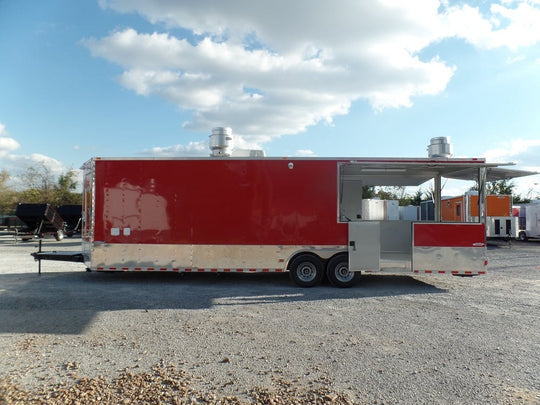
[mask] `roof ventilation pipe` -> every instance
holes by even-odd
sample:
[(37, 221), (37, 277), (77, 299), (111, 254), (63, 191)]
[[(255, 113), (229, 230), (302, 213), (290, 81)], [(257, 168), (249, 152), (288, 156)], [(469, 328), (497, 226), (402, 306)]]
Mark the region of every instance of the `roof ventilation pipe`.
[(228, 127), (217, 127), (212, 129), (212, 135), (210, 135), (209, 145), (211, 150), (211, 157), (227, 157), (231, 155), (232, 141), (232, 129)]
[(452, 144), (450, 142), (450, 137), (435, 137), (430, 139), (430, 144), (428, 147), (428, 158), (449, 158), (452, 156), (453, 152)]

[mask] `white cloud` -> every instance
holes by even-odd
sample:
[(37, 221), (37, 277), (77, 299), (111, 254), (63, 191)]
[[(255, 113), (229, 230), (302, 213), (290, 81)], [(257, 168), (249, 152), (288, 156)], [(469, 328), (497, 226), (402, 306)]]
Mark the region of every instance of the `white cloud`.
[(209, 156), (210, 152), (209, 145), (208, 141), (202, 141), (198, 142), (191, 142), (187, 145), (176, 145), (164, 147), (155, 147), (148, 150), (143, 151), (143, 155), (148, 155), (161, 157), (184, 156)]
[(5, 137), (0, 137), (0, 157), (7, 155), (10, 152), (15, 150), (19, 148), (20, 146), (17, 141), (16, 142), (13, 138)]
[[(6, 135), (9, 135), (4, 124), (0, 123), (0, 170), (6, 170), (10, 175), (11, 183), (16, 187), (25, 187), (21, 183), (20, 176), (30, 167), (38, 168), (41, 165), (45, 165), (52, 175), (56, 177), (66, 172), (71, 169), (66, 167), (59, 161), (45, 155), (35, 153), (28, 155), (14, 154), (12, 152), (20, 148), (20, 144), (14, 139)], [(80, 170), (73, 169), (75, 173), (79, 176), (79, 184), (82, 184), (81, 180)]]
[(519, 55), (515, 56), (509, 57), (506, 59), (506, 63), (510, 65), (511, 64), (518, 63), (523, 61), (527, 58), (523, 55)]
[(100, 6), (124, 13), (138, 13), (159, 28), (181, 28), (192, 32), (185, 37), (176, 37), (170, 32), (143, 33), (127, 27), (100, 39), (87, 39), (83, 43), (96, 55), (124, 67), (118, 82), (140, 95), (157, 95), (192, 113), (192, 119), (183, 125), (188, 129), (207, 132), (214, 126), (231, 126), (243, 142), (259, 144), (281, 135), (298, 133), (320, 122), (331, 122), (336, 115), (347, 114), (352, 103), (360, 99), (367, 99), (375, 109), (410, 107), (415, 97), (439, 94), (444, 91), (456, 68), (437, 57), (426, 61), (420, 58), (420, 51), (444, 38), (461, 38), (476, 46), (489, 49), (499, 47), (515, 50), (540, 42), (540, 8), (537, 0), (495, 2), (487, 12), (466, 4), (452, 6), (436, 0), (362, 2), (355, 0), (345, 0), (335, 3), (324, 0), (267, 1), (239, 0), (232, 2), (213, 1), (193, 2), (162, 0), (100, 0)]
[(11, 152), (19, 148), (20, 146), (18, 142), (14, 139), (8, 136), (9, 135), (4, 124), (0, 123), (0, 158), (7, 156)]
[(493, 149), (487, 150), (484, 155), (488, 162), (512, 162), (517, 164), (521, 167), (538, 167), (540, 170), (540, 139), (520, 139), (516, 139), (505, 142), (498, 147)]
[(494, 15), (499, 17), (507, 23), (503, 28), (497, 30), (493, 30), (491, 38), (488, 42), (488, 47), (492, 48), (505, 46), (512, 50), (517, 50), (522, 47), (532, 46), (540, 40), (540, 13), (539, 2), (532, 0), (528, 1), (517, 2), (517, 7), (511, 8), (496, 4), (491, 5), (491, 10)]
[(215, 126), (230, 125), (241, 138), (252, 136), (245, 142), (260, 143), (279, 135), (297, 133), (322, 121), (330, 123), (336, 115), (347, 114), (352, 102), (361, 98), (368, 99), (376, 109), (410, 106), (412, 97), (437, 94), (444, 90), (455, 69), (438, 59), (422, 60), (415, 54), (438, 37), (432, 17), (437, 15), (438, 2), (423, 0), (414, 8), (396, 3), (369, 3), (350, 1), (338, 7), (332, 3), (306, 0), (293, 3), (281, 1), (275, 2), (240, 1), (229, 4), (220, 2), (102, 1), (101, 5), (122, 12), (138, 12), (152, 22), (191, 30), (192, 36), (184, 38), (176, 37), (169, 33), (140, 33), (129, 27), (99, 39), (90, 39), (83, 41), (95, 56), (102, 57), (122, 66), (124, 71), (119, 80), (122, 85), (142, 95), (156, 94), (193, 113), (192, 119), (184, 126), (192, 130), (206, 131)]
[[(516, 168), (540, 173), (540, 139), (518, 139), (506, 142), (496, 148), (486, 151), (484, 155), (488, 162), (511, 162), (516, 164)], [(514, 179), (513, 181), (516, 186), (517, 194), (524, 196), (540, 196), (540, 175), (535, 175)]]
[(23, 189), (27, 186), (23, 183), (24, 174), (30, 167), (39, 170), (41, 166), (45, 166), (54, 179), (71, 169), (75, 173), (80, 191), (82, 186), (82, 170), (67, 168), (62, 162), (48, 156), (36, 153), (28, 155), (9, 154), (0, 160), (0, 169), (6, 169), (10, 175), (10, 183), (17, 189)]
[(59, 161), (53, 158), (38, 153), (34, 153), (29, 155), (10, 155), (7, 159), (12, 165), (13, 167), (24, 168), (30, 167), (34, 166), (38, 164), (42, 164), (48, 168), (53, 174), (60, 174), (65, 170), (65, 166)]
[(539, 2), (534, 0), (523, 0), (521, 1), (504, 1), (491, 4), (489, 13), (482, 15), (478, 8), (467, 5), (449, 7), (446, 16), (449, 35), (460, 37), (479, 47), (489, 49), (505, 47), (515, 52), (521, 48), (533, 45), (540, 41), (540, 11)]
[(306, 149), (300, 149), (302, 150), (297, 150), (295, 156), (302, 157), (315, 157), (316, 155), (312, 150)]
[[(189, 156), (197, 157), (210, 156), (211, 152), (208, 139), (202, 141), (192, 141), (185, 145), (180, 144), (169, 146), (159, 147), (155, 147), (143, 151), (142, 154), (145, 155), (162, 157)], [(255, 149), (260, 150), (264, 148), (260, 145), (271, 138), (270, 137), (258, 136), (250, 136), (238, 137), (233, 132), (233, 139), (229, 143), (230, 150), (250, 150)]]

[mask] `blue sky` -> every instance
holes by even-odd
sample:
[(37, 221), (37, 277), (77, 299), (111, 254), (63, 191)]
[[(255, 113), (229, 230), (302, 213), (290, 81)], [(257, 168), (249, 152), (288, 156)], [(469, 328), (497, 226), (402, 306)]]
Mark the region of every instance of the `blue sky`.
[[(514, 161), (519, 169), (540, 170), (540, 2), (515, 0), (455, 2), (427, 0), (410, 1), (332, 2), (319, 0), (273, 1), (171, 1), (143, 0), (60, 1), (0, 0), (0, 169), (7, 169), (14, 177), (29, 165), (44, 162), (55, 172), (78, 167), (92, 156), (161, 156), (208, 155), (208, 137), (213, 126), (231, 126), (238, 148), (263, 148), (268, 156), (425, 156), (430, 137), (450, 136), (456, 157), (485, 157), (490, 161)], [(519, 193), (537, 196), (540, 192), (540, 175), (517, 181)], [(448, 187), (446, 194), (458, 192)]]

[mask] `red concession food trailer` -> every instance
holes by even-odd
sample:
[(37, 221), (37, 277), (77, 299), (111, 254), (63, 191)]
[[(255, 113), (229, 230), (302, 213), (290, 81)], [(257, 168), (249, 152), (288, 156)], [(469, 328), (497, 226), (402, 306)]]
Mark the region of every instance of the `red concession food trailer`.
[[(305, 287), (317, 285), (326, 274), (332, 284), (341, 287), (351, 286), (360, 274), (380, 271), (466, 275), (486, 274), (487, 266), (485, 236), (485, 180), (513, 177), (525, 173), (496, 168), (498, 164), (487, 164), (484, 159), (418, 158), (311, 158), (225, 157), (202, 158), (93, 158), (84, 165), (82, 252), (87, 269), (97, 271), (241, 272), (289, 272), (294, 282)], [(393, 220), (375, 221), (362, 219), (362, 186), (417, 186), (434, 179), (436, 214), (435, 221), (425, 222)], [(475, 223), (441, 222), (440, 209), (441, 178), (476, 180), (480, 188), (479, 203), (480, 221)]]

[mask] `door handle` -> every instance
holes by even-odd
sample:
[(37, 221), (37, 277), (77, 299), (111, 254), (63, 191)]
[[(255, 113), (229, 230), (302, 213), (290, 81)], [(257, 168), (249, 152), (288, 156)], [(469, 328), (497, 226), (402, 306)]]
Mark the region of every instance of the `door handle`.
[(352, 250), (355, 251), (356, 249), (356, 242), (354, 241), (350, 241), (349, 244), (350, 247), (352, 247)]

